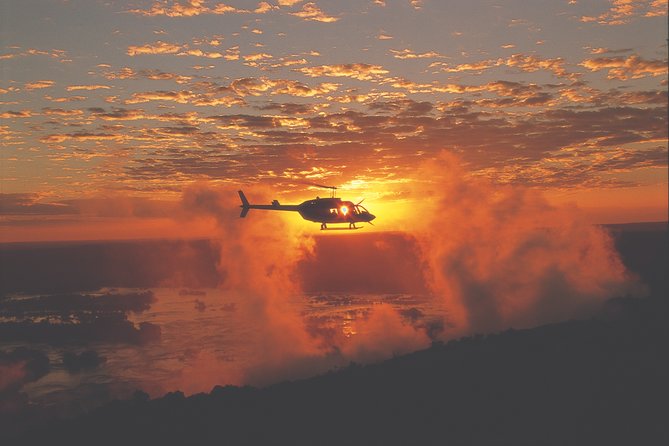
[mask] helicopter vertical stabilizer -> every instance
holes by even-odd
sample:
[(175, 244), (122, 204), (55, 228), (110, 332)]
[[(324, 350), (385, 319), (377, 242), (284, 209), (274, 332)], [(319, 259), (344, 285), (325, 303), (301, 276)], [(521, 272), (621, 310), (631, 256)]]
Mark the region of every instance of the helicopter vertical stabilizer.
[(247, 214), (250, 209), (250, 204), (243, 192), (243, 191), (239, 190), (238, 192), (241, 200), (242, 202), (242, 210), (240, 216), (240, 218), (244, 218)]

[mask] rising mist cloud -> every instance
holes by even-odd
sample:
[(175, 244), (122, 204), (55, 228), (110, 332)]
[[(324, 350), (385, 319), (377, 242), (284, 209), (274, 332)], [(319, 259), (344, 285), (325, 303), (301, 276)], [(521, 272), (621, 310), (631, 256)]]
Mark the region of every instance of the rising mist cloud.
[[(468, 334), (534, 326), (594, 314), (608, 298), (632, 293), (635, 285), (620, 260), (607, 233), (584, 219), (577, 209), (551, 206), (538, 191), (514, 186), (499, 186), (464, 172), (457, 157), (444, 153), (437, 161), (421, 166), (420, 175), (427, 180), (410, 184), (408, 194), (423, 197), (420, 206), (414, 207), (403, 233), (377, 233), (372, 236), (350, 236), (315, 239), (275, 213), (252, 212), (241, 220), (236, 190), (221, 190), (202, 184), (185, 190), (182, 205), (191, 215), (216, 219), (221, 246), (219, 269), (223, 289), (237, 296), (238, 310), (236, 314), (254, 333), (250, 341), (259, 356), (249, 365), (232, 367), (206, 352), (199, 352), (196, 360), (182, 371), (183, 383), (194, 373), (211, 386), (225, 382), (260, 384), (317, 373), (351, 361), (375, 361), (426, 347), (434, 339), (451, 339)], [(401, 313), (389, 304), (377, 304), (355, 320), (347, 335), (340, 327), (329, 333), (310, 330), (297, 306), (291, 304), (291, 298), (319, 288), (343, 292), (392, 292), (430, 294), (447, 312), (438, 330), (408, 312)], [(249, 190), (253, 201), (266, 201), (263, 189)], [(405, 280), (388, 280), (384, 275), (399, 276), (405, 273)], [(388, 261), (376, 269), (373, 261), (381, 257)], [(360, 265), (361, 273), (356, 275), (353, 266)]]
[(524, 187), (495, 185), (484, 179), (466, 175), (457, 157), (444, 153), (441, 158), (423, 167), (424, 176), (433, 180), (415, 190), (427, 198), (420, 225), (415, 234), (421, 246), (424, 260), (428, 265), (427, 278), (434, 293), (445, 302), (449, 310), (448, 322), (452, 329), (446, 336), (475, 332), (486, 332), (513, 327), (525, 327), (583, 316), (595, 311), (606, 299), (631, 292), (631, 280), (614, 248), (612, 240), (604, 229), (590, 224), (577, 209), (551, 206), (539, 192)]

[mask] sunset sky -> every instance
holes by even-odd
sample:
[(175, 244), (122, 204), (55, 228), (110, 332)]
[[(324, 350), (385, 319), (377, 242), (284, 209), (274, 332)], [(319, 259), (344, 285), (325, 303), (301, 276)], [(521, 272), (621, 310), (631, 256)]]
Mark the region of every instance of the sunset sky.
[(538, 1), (339, 0), (204, 1), (26, 0), (0, 4), (0, 139), (0, 241), (120, 238), (207, 234), (207, 225), (193, 222), (185, 235), (176, 214), (184, 189), (200, 184), (236, 191), (240, 186), (289, 203), (328, 193), (307, 186), (309, 182), (341, 186), (341, 197), (365, 201), (383, 230), (384, 209), (417, 205), (424, 199), (412, 185), (431, 182), (419, 167), (445, 151), (455, 155), (465, 171), (493, 183), (541, 190), (552, 203), (579, 205), (594, 223), (667, 220), (667, 0), (544, 0)]

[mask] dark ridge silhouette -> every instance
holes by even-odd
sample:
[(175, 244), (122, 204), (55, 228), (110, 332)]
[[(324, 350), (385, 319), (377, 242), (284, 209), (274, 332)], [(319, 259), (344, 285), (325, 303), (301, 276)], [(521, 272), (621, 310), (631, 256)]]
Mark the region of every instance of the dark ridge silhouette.
[[(24, 385), (37, 380), (49, 373), (50, 369), (50, 362), (48, 356), (41, 351), (20, 347), (10, 351), (0, 351), (0, 420), (6, 416), (13, 418), (14, 414), (28, 406), (28, 398), (21, 390)], [(0, 421), (0, 428), (5, 433), (15, 431), (7, 429), (11, 426), (11, 421), (6, 424)], [(4, 436), (0, 433), (0, 439)]]
[(105, 342), (135, 344), (146, 344), (150, 342), (158, 341), (161, 337), (161, 331), (160, 326), (147, 322), (142, 322), (137, 325), (127, 320), (125, 315), (114, 314), (96, 316), (88, 320), (67, 323), (46, 321), (36, 322), (25, 321), (0, 323), (0, 338), (5, 342), (19, 342), (42, 343), (53, 345), (84, 344), (96, 342)]
[(106, 287), (145, 288), (160, 286), (173, 286), (195, 288), (216, 287), (219, 282), (219, 274), (216, 268), (220, 254), (216, 242), (209, 240), (150, 240), (144, 241), (29, 243), (0, 244), (0, 295), (10, 293), (57, 293), (91, 291)]
[(626, 267), (640, 277), (641, 281), (649, 287), (649, 292), (653, 298), (660, 298), (669, 295), (669, 281), (667, 277), (669, 269), (669, 234), (667, 221), (658, 223), (637, 223), (621, 225), (607, 225), (614, 239), (615, 245)]
[(520, 445), (665, 444), (669, 438), (666, 405), (669, 395), (669, 373), (667, 307), (648, 299), (635, 302), (636, 310), (615, 319), (605, 318), (568, 322), (524, 330), (510, 330), (496, 335), (468, 337), (374, 365), (352, 365), (342, 370), (306, 380), (282, 383), (263, 389), (226, 387), (186, 398), (180, 391), (150, 401), (139, 391), (132, 400), (113, 402), (86, 416), (26, 432), (19, 440), (34, 444), (47, 441), (62, 444), (280, 444), (303, 445), (376, 444), (380, 445), (433, 444)]
[(100, 314), (101, 313), (126, 312), (140, 313), (148, 310), (155, 301), (155, 296), (152, 291), (146, 290), (140, 292), (118, 293), (107, 293), (97, 296), (75, 293), (43, 295), (30, 297), (22, 296), (17, 299), (8, 299), (0, 300), (0, 316), (10, 318), (19, 318), (35, 316), (55, 315), (63, 319), (71, 317), (83, 312)]
[[(656, 228), (612, 228), (612, 234), (626, 265), (648, 284), (648, 298), (621, 298), (608, 301), (597, 317), (580, 321), (570, 321), (524, 330), (508, 330), (501, 333), (463, 338), (377, 364), (355, 365), (310, 379), (281, 383), (262, 389), (247, 387), (216, 387), (209, 393), (186, 397), (177, 390), (153, 401), (139, 389), (131, 399), (109, 403), (87, 414), (71, 419), (56, 419), (42, 408), (27, 406), (0, 417), (0, 439), (3, 444), (136, 444), (359, 445), (592, 445), (669, 444), (668, 402), (669, 398), (669, 301), (667, 297), (667, 224)], [(421, 316), (409, 309), (407, 315)]]
[(61, 294), (0, 299), (0, 318), (5, 319), (0, 324), (0, 339), (5, 342), (19, 341), (20, 342), (45, 343), (53, 345), (72, 344), (83, 344), (99, 341), (138, 344), (143, 344), (160, 339), (160, 326), (146, 322), (136, 325), (127, 319), (129, 312), (139, 313), (148, 310), (155, 299), (153, 292), (144, 291), (120, 294), (108, 293), (98, 296), (79, 294)]

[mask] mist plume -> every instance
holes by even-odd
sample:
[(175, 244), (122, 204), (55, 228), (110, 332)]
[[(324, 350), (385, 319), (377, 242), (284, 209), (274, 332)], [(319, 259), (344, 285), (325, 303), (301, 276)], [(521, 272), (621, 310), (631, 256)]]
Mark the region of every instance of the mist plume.
[[(329, 276), (321, 276), (317, 266), (305, 267), (314, 260), (315, 238), (274, 213), (252, 212), (245, 219), (240, 219), (237, 190), (216, 189), (204, 184), (192, 186), (183, 193), (182, 208), (190, 218), (215, 218), (221, 251), (218, 269), (221, 277), (220, 288), (235, 297), (255, 360), (243, 365), (219, 360), (210, 352), (201, 352), (182, 373), (181, 389), (201, 392), (216, 384), (262, 384), (319, 373), (351, 361), (370, 362), (426, 347), (436, 338), (447, 340), (469, 334), (533, 326), (592, 314), (607, 299), (632, 292), (632, 282), (605, 230), (591, 224), (574, 208), (552, 206), (535, 190), (509, 185), (499, 185), (464, 172), (457, 157), (446, 153), (422, 167), (419, 177), (403, 195), (413, 197), (418, 202), (402, 227), (413, 227), (403, 232), (377, 233), (376, 249), (398, 258), (389, 275), (399, 275), (412, 258), (426, 281), (413, 292), (420, 293), (427, 291), (446, 308), (444, 329), (428, 333), (426, 326), (413, 325), (389, 304), (375, 305), (354, 323), (354, 333), (323, 335), (308, 329), (300, 309), (290, 299), (304, 295), (303, 284), (331, 283)], [(368, 249), (346, 249), (342, 240), (346, 261), (328, 265), (335, 277), (345, 275), (336, 268), (371, 264)], [(248, 189), (253, 201), (269, 201), (267, 193), (260, 189)], [(353, 281), (356, 288), (364, 285), (359, 281)], [(402, 282), (403, 288), (416, 281)], [(327, 252), (338, 252), (335, 245)]]
[(599, 307), (605, 299), (631, 292), (631, 280), (615, 250), (612, 240), (605, 230), (588, 222), (576, 208), (552, 206), (538, 191), (511, 185), (496, 185), (485, 179), (468, 175), (460, 166), (458, 158), (444, 152), (438, 159), (425, 165), (422, 170), (421, 178), (431, 178), (430, 182), (418, 184), (412, 192), (425, 197), (421, 215), (414, 218), (419, 222), (414, 234), (420, 245), (423, 261), (427, 264), (426, 279), (437, 298), (443, 299), (449, 311), (447, 337), (476, 332), (486, 332), (513, 327), (527, 327), (586, 315)]

